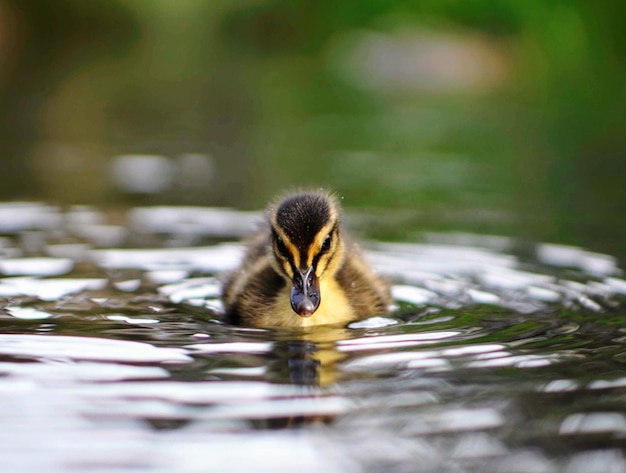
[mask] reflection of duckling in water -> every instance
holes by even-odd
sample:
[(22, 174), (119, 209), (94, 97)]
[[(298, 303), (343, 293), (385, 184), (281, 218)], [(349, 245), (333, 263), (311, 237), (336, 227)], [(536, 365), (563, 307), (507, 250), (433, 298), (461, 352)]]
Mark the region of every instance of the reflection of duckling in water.
[(290, 195), (268, 210), (268, 224), (251, 241), (241, 268), (231, 275), (224, 288), (223, 299), (225, 304), (227, 322), (263, 327), (305, 327), (324, 324), (343, 324), (361, 318), (385, 313), (391, 300), (388, 285), (375, 275), (363, 260), (356, 247), (345, 241), (341, 227), (339, 206), (332, 196), (323, 192), (306, 192)]
[(356, 335), (353, 330), (326, 325), (307, 328), (288, 329), (275, 333), (275, 342), (273, 348), (273, 361), (268, 368), (267, 376), (274, 382), (306, 386), (317, 386), (324, 387), (336, 382), (341, 375), (339, 364), (348, 355), (337, 348), (338, 342), (352, 338)]
[[(278, 339), (274, 344), (272, 352), (272, 361), (267, 365), (266, 379), (274, 383), (289, 384), (306, 388), (294, 397), (294, 411), (289, 415), (265, 419), (259, 423), (259, 427), (282, 428), (299, 426), (314, 423), (328, 423), (333, 421), (338, 413), (333, 403), (327, 404), (329, 393), (325, 388), (338, 381), (341, 375), (337, 365), (347, 356), (336, 348), (336, 342), (350, 337), (350, 330), (329, 326), (317, 326), (308, 329), (284, 330), (277, 333)], [(308, 402), (303, 405), (307, 408), (298, 413), (298, 402), (303, 400), (302, 396), (303, 392), (308, 392)], [(311, 410), (313, 400), (319, 400), (319, 410)]]

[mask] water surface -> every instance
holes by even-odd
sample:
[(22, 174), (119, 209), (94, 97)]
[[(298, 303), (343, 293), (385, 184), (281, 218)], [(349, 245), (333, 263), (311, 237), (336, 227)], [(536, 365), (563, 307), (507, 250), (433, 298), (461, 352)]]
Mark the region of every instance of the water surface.
[(220, 277), (236, 265), (242, 251), (237, 239), (248, 231), (258, 214), (206, 208), (137, 208), (120, 215), (77, 206), (66, 211), (40, 203), (1, 204), (0, 243), (0, 456), (5, 471), (35, 472), (112, 471), (135, 472), (257, 471), (344, 472), (625, 472), (626, 326), (626, 281), (614, 257), (580, 248), (472, 234), (433, 234), (412, 243), (368, 242), (367, 255), (374, 267), (392, 280), (395, 306), (391, 316), (366, 319), (342, 328), (323, 327), (306, 331), (268, 330), (231, 327), (221, 322)]

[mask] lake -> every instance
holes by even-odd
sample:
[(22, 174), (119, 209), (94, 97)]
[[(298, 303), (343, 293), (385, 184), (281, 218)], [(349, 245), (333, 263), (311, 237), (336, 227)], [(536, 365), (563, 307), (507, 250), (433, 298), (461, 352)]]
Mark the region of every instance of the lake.
[(0, 457), (3, 471), (10, 472), (331, 472), (429, 472), (568, 473), (625, 471), (626, 402), (626, 280), (616, 257), (579, 247), (468, 233), (425, 233), (411, 242), (364, 241), (367, 256), (377, 270), (391, 280), (395, 305), (390, 316), (369, 318), (343, 327), (320, 327), (306, 331), (268, 330), (229, 326), (221, 322), (220, 278), (236, 265), (243, 251), (239, 242), (261, 214), (206, 207), (140, 207), (111, 212), (92, 207), (61, 208), (41, 203), (0, 204), (0, 377)]

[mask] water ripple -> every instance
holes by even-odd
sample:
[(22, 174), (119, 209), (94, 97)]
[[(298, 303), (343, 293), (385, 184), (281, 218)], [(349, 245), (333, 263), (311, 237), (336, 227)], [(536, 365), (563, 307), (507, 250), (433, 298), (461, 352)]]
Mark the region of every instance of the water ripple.
[(100, 360), (110, 362), (124, 362), (187, 363), (192, 360), (183, 350), (176, 348), (160, 348), (147, 343), (97, 338), (16, 334), (0, 334), (0, 354), (38, 359), (61, 360)]
[(65, 211), (45, 204), (0, 204), (0, 386), (0, 454), (6, 471), (40, 472), (101, 471), (191, 472), (200, 471), (320, 471), (356, 473), (386, 471), (564, 473), (624, 471), (625, 418), (622, 410), (626, 381), (624, 377), (626, 282), (615, 258), (580, 248), (555, 244), (521, 244), (510, 238), (464, 234), (425, 235), (422, 243), (371, 243), (364, 252), (378, 271), (392, 280), (393, 313), (358, 321), (344, 328), (320, 327), (302, 331), (233, 327), (221, 322), (220, 279), (240, 261), (242, 246), (221, 238), (244, 235), (259, 215), (222, 209), (155, 207), (130, 210), (125, 226), (97, 209), (79, 206)]

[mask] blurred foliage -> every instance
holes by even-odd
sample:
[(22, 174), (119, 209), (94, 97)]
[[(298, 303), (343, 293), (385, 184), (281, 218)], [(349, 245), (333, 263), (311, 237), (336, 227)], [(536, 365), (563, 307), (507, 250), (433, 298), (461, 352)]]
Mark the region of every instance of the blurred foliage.
[[(32, 197), (63, 202), (134, 202), (105, 182), (111, 158), (120, 153), (156, 153), (174, 157), (183, 153), (204, 153), (216, 162), (216, 180), (203, 192), (174, 191), (149, 198), (148, 202), (224, 204), (258, 208), (280, 188), (322, 184), (336, 189), (351, 207), (397, 209), (379, 214), (391, 224), (374, 228), (376, 236), (406, 239), (425, 228), (503, 233), (590, 246), (624, 255), (626, 188), (622, 182), (626, 164), (625, 32), (623, 25), (626, 3), (605, 1), (372, 0), (345, 3), (326, 0), (225, 1), (57, 0), (2, 0), (0, 18), (3, 33), (0, 51), (8, 65), (0, 77), (4, 129), (2, 158), (6, 170), (0, 188), (2, 198)], [(384, 79), (402, 74), (424, 45), (432, 43), (448, 45), (434, 60), (453, 52), (462, 79), (466, 55), (485, 66), (479, 74), (498, 69), (489, 83), (457, 87), (367, 87), (374, 66)], [(396, 46), (398, 57), (382, 54), (382, 66), (356, 54), (371, 43)]]

